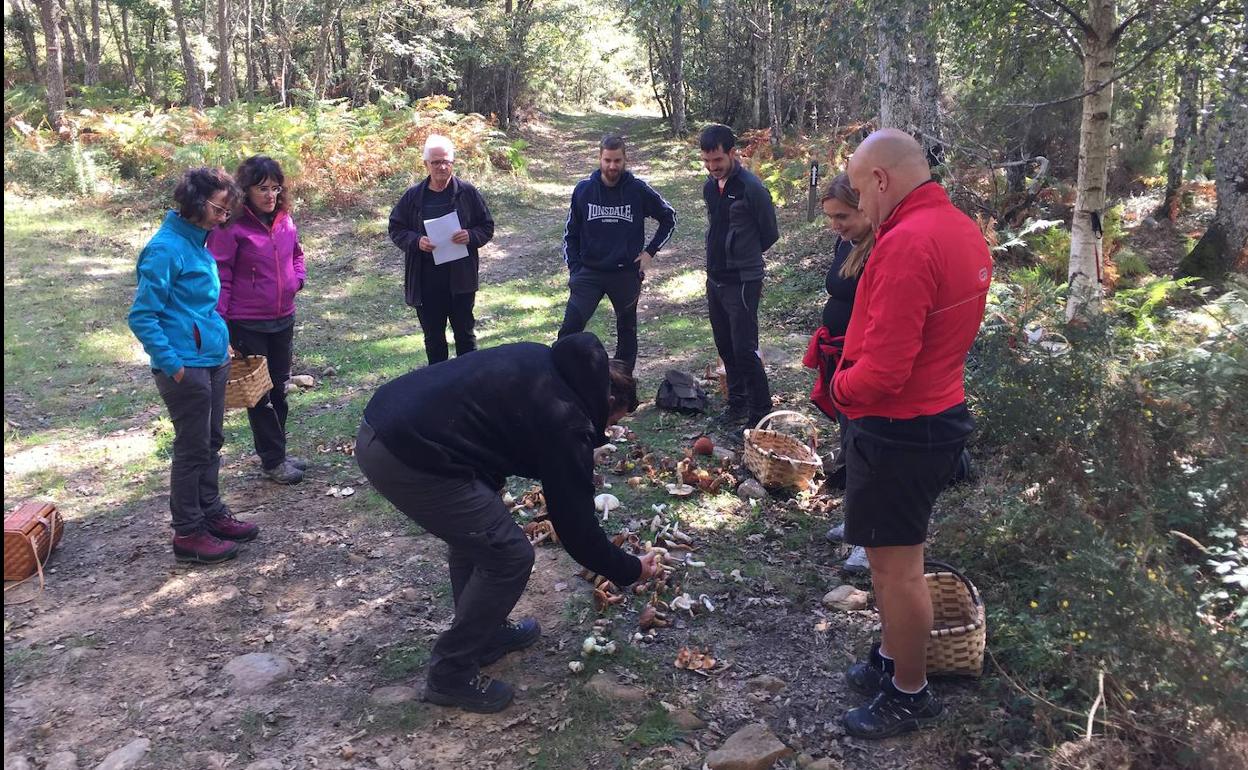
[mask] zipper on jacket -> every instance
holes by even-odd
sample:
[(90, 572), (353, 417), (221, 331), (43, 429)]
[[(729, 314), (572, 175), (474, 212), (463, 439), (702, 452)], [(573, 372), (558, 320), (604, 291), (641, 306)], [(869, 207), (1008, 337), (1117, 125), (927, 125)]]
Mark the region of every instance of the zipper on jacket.
[(257, 279), (256, 268), (253, 266), (251, 270), (252, 290), (255, 291), (257, 287)]

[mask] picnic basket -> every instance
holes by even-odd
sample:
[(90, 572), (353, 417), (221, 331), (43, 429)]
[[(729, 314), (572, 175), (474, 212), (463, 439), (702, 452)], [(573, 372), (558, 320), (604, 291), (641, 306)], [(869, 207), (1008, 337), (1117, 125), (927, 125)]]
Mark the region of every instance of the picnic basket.
[(61, 538), (64, 528), (63, 520), (57, 508), (53, 504), (39, 501), (29, 501), (21, 504), (12, 512), (6, 515), (4, 521), (4, 543), (3, 564), (5, 581), (23, 580), (37, 573), (43, 583), (43, 565)]
[(986, 625), (985, 610), (978, 591), (971, 581), (954, 567), (944, 562), (928, 560), (925, 564), (925, 576), (933, 607), (933, 623), (926, 649), (927, 671), (931, 674), (978, 676), (982, 674), (986, 642)]
[(225, 405), (227, 409), (252, 408), (272, 389), (273, 385), (269, 374), (266, 357), (258, 355), (230, 358), (230, 371), (226, 386)]
[[(744, 430), (744, 464), (763, 486), (769, 488), (791, 487), (800, 490), (809, 486), (817, 470), (821, 469), (822, 463), (816, 451), (817, 430), (812, 419), (797, 412), (786, 410), (780, 410), (764, 416), (753, 429)], [(792, 417), (809, 429), (811, 438), (808, 445), (790, 434), (767, 427), (778, 417)]]

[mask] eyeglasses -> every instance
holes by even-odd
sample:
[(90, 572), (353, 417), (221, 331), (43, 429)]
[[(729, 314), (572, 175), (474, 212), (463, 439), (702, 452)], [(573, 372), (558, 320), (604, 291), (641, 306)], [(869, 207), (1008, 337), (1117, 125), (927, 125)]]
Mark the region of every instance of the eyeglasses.
[(431, 166), (440, 167), (448, 167), (452, 165), (454, 161), (445, 159), (441, 159), (439, 160), (433, 160), (427, 161)]
[(266, 195), (270, 194), (277, 195), (282, 193), (284, 188), (281, 186), (273, 186), (269, 187), (263, 186), (260, 186), (253, 188), (260, 193)]
[(216, 204), (210, 200), (206, 200), (205, 202), (220, 214), (225, 217), (230, 217), (232, 212), (229, 209)]

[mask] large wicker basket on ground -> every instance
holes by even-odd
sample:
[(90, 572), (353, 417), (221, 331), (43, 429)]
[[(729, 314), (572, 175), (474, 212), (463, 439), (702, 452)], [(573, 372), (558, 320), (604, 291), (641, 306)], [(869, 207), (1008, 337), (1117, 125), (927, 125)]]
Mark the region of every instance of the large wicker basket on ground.
[(971, 581), (949, 564), (937, 561), (926, 561), (925, 575), (934, 610), (933, 624), (926, 650), (928, 674), (978, 676), (982, 674), (986, 642), (985, 610), (978, 591)]
[(252, 408), (272, 389), (273, 385), (269, 374), (266, 356), (255, 356), (230, 358), (230, 371), (226, 389), (225, 405), (227, 409)]
[[(817, 433), (812, 419), (797, 412), (782, 410), (767, 415), (760, 420), (755, 428), (745, 430), (744, 464), (763, 486), (769, 488), (792, 487), (801, 491), (809, 486), (816, 472), (823, 466), (814, 447)], [(776, 417), (793, 417), (810, 431), (810, 444), (806, 443), (787, 433), (765, 427), (771, 424)]]

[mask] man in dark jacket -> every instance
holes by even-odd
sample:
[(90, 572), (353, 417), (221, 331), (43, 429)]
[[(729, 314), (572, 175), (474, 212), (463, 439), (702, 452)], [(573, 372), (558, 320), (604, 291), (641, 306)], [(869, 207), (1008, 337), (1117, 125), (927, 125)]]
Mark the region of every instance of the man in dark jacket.
[[(583, 331), (604, 295), (608, 297), (616, 314), (617, 338), (616, 358), (634, 367), (637, 354), (637, 309), (642, 283), (651, 261), (670, 238), (675, 226), (674, 208), (652, 187), (626, 170), (626, 148), (622, 137), (612, 134), (603, 138), (600, 144), (599, 169), (575, 186), (564, 234), (564, 258), (570, 273), (570, 293), (559, 337)], [(645, 220), (648, 216), (658, 222), (658, 229), (645, 247)]]
[[(457, 357), (476, 349), (473, 310), (479, 282), (479, 249), (491, 240), (494, 232), (494, 222), (483, 198), (474, 186), (453, 175), (454, 147), (446, 136), (430, 135), (424, 149), (424, 161), (429, 176), (407, 190), (389, 216), (389, 234), (392, 242), (405, 253), (404, 289), (407, 304), (416, 308), (422, 327), (428, 363), (432, 364), (447, 360), (449, 352), (445, 334), (448, 317), (453, 332)], [(457, 214), (461, 227), (452, 237), (453, 244), (467, 246), (468, 256), (439, 264), (434, 259), (434, 244), (427, 236), (425, 222), (452, 213)]]
[(723, 427), (734, 427), (745, 421), (756, 422), (770, 411), (771, 404), (768, 380), (758, 350), (758, 313), (764, 269), (763, 255), (779, 238), (775, 211), (769, 192), (759, 179), (740, 164), (732, 131), (726, 126), (712, 123), (700, 135), (701, 158), (710, 176), (702, 190), (709, 220), (706, 241), (707, 296), (710, 321), (715, 343), (725, 368), (729, 403), (719, 419)]
[(654, 553), (637, 558), (612, 545), (598, 525), (594, 509), (593, 450), (606, 442), (605, 429), (637, 407), (635, 383), (619, 361), (609, 361), (601, 344), (592, 334), (582, 333), (563, 338), (552, 347), (525, 342), (486, 349), (469, 358), (411, 372), (380, 387), (366, 407), (354, 455), (375, 489), (415, 522), (447, 543), (455, 611), (453, 623), (433, 646), (425, 700), (485, 713), (503, 710), (513, 698), (513, 687), (480, 674), (480, 667), (536, 642), (541, 629), (533, 618), (510, 624), (507, 619), (527, 584), (534, 559), (533, 549), (498, 495), (507, 476), (516, 475), (541, 480), (549, 517), (563, 546), (577, 562), (622, 587), (653, 576), (659, 568)]

